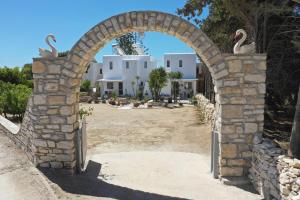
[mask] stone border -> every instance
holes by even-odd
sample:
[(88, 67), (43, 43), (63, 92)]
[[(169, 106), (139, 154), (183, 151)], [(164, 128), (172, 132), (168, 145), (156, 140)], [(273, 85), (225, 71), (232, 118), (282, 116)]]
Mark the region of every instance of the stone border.
[(20, 128), (15, 124), (7, 119), (0, 115), (0, 132), (4, 134), (10, 138), (17, 146), (24, 150), (24, 151), (29, 159), (34, 163), (35, 163), (35, 159), (34, 152), (33, 152), (35, 148), (32, 144), (33, 134), (33, 130), (32, 132), (33, 127), (31, 121), (31, 114), (30, 107), (32, 106), (31, 101), (31, 97), (30, 96), (29, 100), (23, 120), (23, 121)]
[(273, 142), (269, 139), (266, 138), (260, 141), (259, 138), (253, 149), (253, 153), (252, 168), (251, 166), (249, 177), (255, 188), (265, 199), (272, 199), (295, 200), (300, 199), (300, 160), (291, 158), (287, 156), (287, 152), (279, 147)]

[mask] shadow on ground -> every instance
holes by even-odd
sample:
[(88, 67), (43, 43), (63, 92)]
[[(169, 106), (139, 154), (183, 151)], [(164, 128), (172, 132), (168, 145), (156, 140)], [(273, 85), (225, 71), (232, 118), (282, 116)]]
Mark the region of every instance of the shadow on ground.
[(74, 194), (94, 196), (97, 197), (103, 197), (116, 199), (121, 200), (145, 199), (150, 200), (187, 200), (187, 199), (175, 197), (167, 196), (136, 190), (107, 183), (99, 179), (98, 178), (101, 168), (101, 164), (93, 161), (89, 161), (85, 173), (79, 175), (75, 175), (71, 176), (58, 174), (50, 170), (40, 169), (48, 178), (50, 180), (57, 185), (66, 192)]

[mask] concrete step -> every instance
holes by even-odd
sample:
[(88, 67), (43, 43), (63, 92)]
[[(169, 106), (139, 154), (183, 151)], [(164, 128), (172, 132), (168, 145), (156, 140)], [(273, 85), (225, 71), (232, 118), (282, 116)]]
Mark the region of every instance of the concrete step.
[(221, 181), (224, 185), (233, 185), (231, 186), (245, 185), (250, 184), (250, 181), (248, 177), (223, 177), (222, 176)]

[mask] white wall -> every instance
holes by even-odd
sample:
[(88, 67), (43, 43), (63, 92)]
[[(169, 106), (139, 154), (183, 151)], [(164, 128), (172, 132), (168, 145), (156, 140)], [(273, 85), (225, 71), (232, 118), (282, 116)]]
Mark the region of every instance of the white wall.
[[(115, 55), (109, 55), (107, 56), (103, 56), (103, 79), (122, 79), (122, 60), (121, 56)], [(113, 63), (113, 67), (111, 70), (109, 67), (111, 61)]]
[[(164, 68), (165, 68), (167, 72), (173, 71), (174, 72), (178, 71), (182, 73), (183, 75), (183, 79), (195, 79), (196, 77), (196, 64), (197, 66), (196, 59), (196, 54), (192, 53), (168, 53), (164, 54)], [(182, 67), (179, 67), (179, 60), (182, 60)], [(170, 67), (167, 67), (167, 60), (171, 61), (170, 62)]]
[(89, 80), (91, 81), (91, 85), (94, 86), (95, 86), (95, 84), (98, 79), (102, 79), (104, 75), (100, 74), (100, 69), (104, 68), (102, 67), (102, 63), (92, 63), (94, 62), (90, 63), (90, 66), (88, 70), (87, 69), (87, 73), (84, 73), (83, 78), (83, 80)]
[[(197, 58), (195, 53), (167, 53), (165, 54), (164, 55), (164, 68), (168, 73), (171, 72), (181, 72), (183, 76), (182, 79), (196, 79)], [(182, 97), (186, 97), (188, 92), (188, 90), (186, 86), (188, 85), (188, 82), (191, 82), (194, 95), (196, 92), (196, 81), (181, 81), (180, 85), (180, 92)], [(162, 89), (162, 94), (167, 95), (171, 95), (171, 84), (169, 80), (167, 86)], [(179, 67), (179, 60), (182, 60), (182, 67)], [(167, 61), (169, 61), (171, 67), (167, 67)]]
[[(136, 90), (137, 86), (136, 81), (137, 83), (136, 77), (139, 76), (138, 85), (142, 82), (145, 86), (144, 92), (148, 92), (149, 95), (151, 95), (148, 86), (147, 82), (151, 71), (156, 68), (157, 64), (155, 59), (147, 55), (126, 55), (122, 56), (116, 55), (108, 55), (103, 57), (103, 79), (108, 80), (123, 80), (123, 94), (135, 95)], [(111, 71), (108, 64), (113, 61), (113, 68)], [(147, 62), (147, 68), (143, 67), (145, 62)], [(127, 61), (129, 64), (129, 68), (126, 68)], [(134, 82), (134, 89), (132, 86), (132, 82)], [(102, 91), (105, 92), (106, 88)]]

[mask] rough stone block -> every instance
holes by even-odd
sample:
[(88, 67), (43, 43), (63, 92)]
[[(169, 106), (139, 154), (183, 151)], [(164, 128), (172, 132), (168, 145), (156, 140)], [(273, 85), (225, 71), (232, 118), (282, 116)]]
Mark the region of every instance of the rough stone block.
[(32, 72), (35, 73), (44, 73), (46, 69), (46, 67), (43, 63), (39, 61), (34, 61), (36, 62), (33, 62), (32, 68)]
[(61, 105), (65, 104), (65, 96), (48, 96), (48, 104), (53, 105)]
[(239, 105), (222, 105), (222, 117), (227, 118), (243, 118), (243, 106)]
[(50, 162), (51, 167), (54, 168), (63, 168), (63, 163), (61, 162)]
[(56, 157), (56, 161), (74, 161), (74, 155), (62, 154), (57, 154)]
[(58, 65), (50, 65), (46, 68), (48, 69), (48, 73), (51, 74), (60, 74), (61, 72), (61, 67)]
[(46, 103), (46, 95), (34, 95), (33, 97), (33, 101), (35, 105), (45, 105)]
[(44, 140), (39, 139), (35, 139), (34, 142), (35, 146), (40, 147), (48, 147), (46, 141)]
[(56, 148), (63, 149), (70, 149), (74, 147), (74, 142), (72, 141), (62, 141), (58, 142), (56, 146), (58, 147)]
[(242, 68), (242, 64), (241, 60), (230, 60), (232, 61), (228, 61), (229, 68), (229, 72), (234, 73), (241, 72)]
[(61, 127), (61, 131), (64, 132), (72, 132), (74, 130), (73, 125), (62, 125)]
[(256, 82), (258, 83), (265, 82), (265, 75), (257, 74), (247, 74), (249, 75), (245, 75), (245, 81), (252, 82)]
[(55, 147), (55, 142), (47, 140), (49, 141), (47, 141), (48, 147), (53, 148)]
[(60, 114), (63, 115), (70, 115), (74, 113), (74, 111), (73, 106), (62, 106), (60, 109)]
[(245, 128), (245, 133), (256, 133), (258, 131), (258, 127), (257, 123), (246, 123), (244, 124)]
[(52, 123), (55, 124), (65, 124), (66, 122), (66, 118), (61, 116), (50, 116), (51, 120)]
[(246, 162), (244, 159), (228, 159), (227, 161), (227, 165), (232, 166), (245, 166)]
[(241, 167), (227, 167), (223, 166), (222, 168), (221, 166), (220, 172), (221, 176), (243, 176), (243, 168)]
[(237, 157), (237, 145), (233, 144), (221, 144), (221, 157), (224, 158), (233, 158)]

